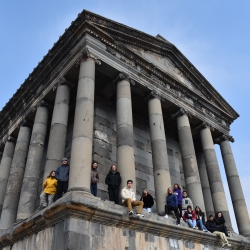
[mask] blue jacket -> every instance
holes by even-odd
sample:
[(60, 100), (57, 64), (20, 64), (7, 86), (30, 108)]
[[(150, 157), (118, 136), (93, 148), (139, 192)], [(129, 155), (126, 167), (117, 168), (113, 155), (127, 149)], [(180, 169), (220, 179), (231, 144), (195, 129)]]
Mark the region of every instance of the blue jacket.
[(177, 207), (178, 205), (178, 203), (177, 198), (175, 194), (171, 194), (167, 196), (166, 199), (166, 204), (172, 206), (173, 207)]
[(58, 181), (67, 182), (69, 178), (69, 165), (62, 165), (57, 168), (55, 177)]

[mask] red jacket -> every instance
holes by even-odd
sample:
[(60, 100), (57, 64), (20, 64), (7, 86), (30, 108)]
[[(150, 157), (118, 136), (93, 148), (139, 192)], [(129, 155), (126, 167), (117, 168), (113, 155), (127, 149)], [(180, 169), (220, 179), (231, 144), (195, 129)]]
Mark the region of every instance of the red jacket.
[(189, 219), (194, 220), (196, 220), (196, 214), (192, 209), (190, 213), (189, 214), (188, 209), (184, 214), (182, 218), (183, 218), (184, 222), (185, 221)]

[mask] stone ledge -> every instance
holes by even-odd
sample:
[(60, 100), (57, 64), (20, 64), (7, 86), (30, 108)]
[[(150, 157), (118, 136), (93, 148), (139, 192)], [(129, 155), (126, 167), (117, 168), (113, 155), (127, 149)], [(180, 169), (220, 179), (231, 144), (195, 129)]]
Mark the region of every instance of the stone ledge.
[[(76, 191), (74, 192), (70, 192), (54, 203), (46, 209), (37, 212), (30, 217), (15, 224), (11, 228), (0, 231), (0, 249), (10, 245), (27, 237), (56, 224), (70, 217), (102, 224), (114, 227), (149, 233), (158, 236), (179, 239), (187, 241), (191, 241), (197, 243), (213, 245), (220, 245), (220, 240), (216, 235), (188, 228), (187, 224), (181, 221), (181, 227), (175, 225), (175, 219), (169, 218), (169, 219), (153, 214), (145, 213), (145, 218), (129, 217), (126, 208), (122, 206), (114, 204), (108, 201), (103, 201), (84, 192)], [(239, 236), (238, 239), (234, 239), (230, 238), (229, 241), (232, 244), (233, 248), (242, 249), (250, 249), (250, 240), (244, 237)]]

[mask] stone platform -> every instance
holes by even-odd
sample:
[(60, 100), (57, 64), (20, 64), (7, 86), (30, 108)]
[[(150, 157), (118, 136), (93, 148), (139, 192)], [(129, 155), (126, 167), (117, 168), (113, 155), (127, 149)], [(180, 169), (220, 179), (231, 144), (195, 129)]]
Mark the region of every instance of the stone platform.
[[(81, 249), (88, 250), (92, 249), (95, 250), (103, 249), (114, 250), (142, 250), (146, 249), (159, 250), (172, 250), (176, 249), (185, 250), (189, 249), (206, 250), (214, 250), (221, 249), (219, 239), (216, 235), (188, 228), (187, 224), (182, 221), (181, 226), (177, 226), (174, 218), (165, 218), (156, 214), (151, 214), (145, 213), (145, 218), (128, 217), (127, 209), (122, 206), (114, 204), (108, 201), (103, 201), (84, 192), (69, 192), (59, 200), (46, 209), (37, 212), (30, 217), (15, 224), (7, 230), (3, 230), (0, 234), (0, 250), (7, 250), (77, 250)], [(239, 235), (232, 234), (228, 241), (232, 244), (232, 249), (250, 249), (250, 240)]]

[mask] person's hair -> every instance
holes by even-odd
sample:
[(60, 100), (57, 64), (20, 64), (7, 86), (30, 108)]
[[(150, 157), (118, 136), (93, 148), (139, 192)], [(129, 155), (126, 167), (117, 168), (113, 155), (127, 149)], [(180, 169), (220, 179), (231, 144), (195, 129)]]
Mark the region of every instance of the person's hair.
[(181, 190), (180, 186), (178, 185), (180, 184), (175, 183), (174, 186), (177, 185), (177, 189)]
[(112, 166), (115, 166), (116, 168), (117, 173), (118, 171), (118, 169), (116, 165), (114, 164), (112, 164), (110, 168), (110, 173), (112, 170)]
[(55, 172), (56, 173), (55, 169), (54, 171), (53, 169), (47, 177), (47, 178), (51, 177), (55, 177), (51, 175), (53, 174), (51, 173)]
[[(170, 186), (167, 191), (168, 196), (169, 194), (169, 189), (172, 189)], [(172, 192), (171, 194), (173, 194), (173, 189)]]
[[(202, 213), (202, 211), (200, 207), (198, 206), (196, 206), (195, 209), (195, 213), (201, 215)], [(196, 211), (197, 207), (199, 210), (200, 211)]]
[(133, 181), (131, 180), (127, 180), (127, 185), (129, 182), (133, 183)]
[[(147, 190), (145, 188), (142, 192), (141, 198), (142, 197), (147, 197), (145, 196), (150, 195)], [(144, 190), (145, 191), (147, 192), (147, 195), (144, 194)]]
[(187, 191), (183, 191), (183, 193), (187, 193)]
[(209, 215), (209, 220), (211, 217), (215, 217), (213, 215)]
[(220, 213), (221, 213), (221, 217), (220, 218), (222, 223), (224, 224), (226, 222), (222, 212), (218, 211), (220, 212), (218, 212), (215, 214), (215, 218), (219, 218), (218, 215)]
[(95, 161), (92, 161), (92, 163), (91, 167), (93, 167), (93, 164), (96, 163), (97, 163), (97, 165), (99, 164)]
[(192, 209), (193, 208), (189, 205), (188, 204), (187, 209), (190, 208)]

